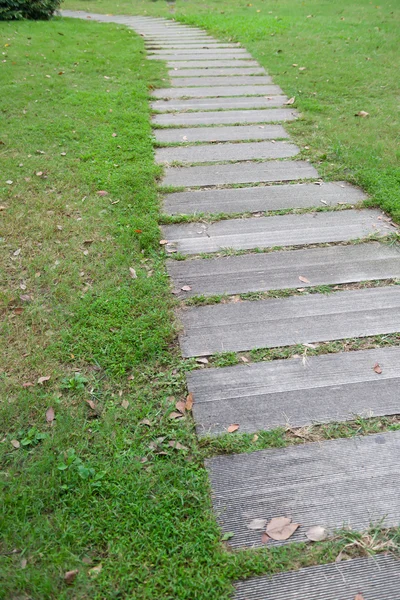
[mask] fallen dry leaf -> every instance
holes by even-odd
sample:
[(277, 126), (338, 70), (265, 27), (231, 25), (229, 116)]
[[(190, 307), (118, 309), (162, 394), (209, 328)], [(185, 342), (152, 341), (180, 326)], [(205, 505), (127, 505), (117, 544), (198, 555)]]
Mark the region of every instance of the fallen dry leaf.
[(365, 111), (360, 111), (354, 115), (360, 117), (364, 118), (369, 116), (369, 113)]
[(98, 576), (102, 569), (102, 565), (100, 564), (95, 567), (94, 567), (88, 571), (89, 575), (89, 576), (94, 577)]
[(108, 195), (108, 192), (104, 190), (100, 190), (95, 193), (100, 196), (104, 196)]
[(321, 526), (312, 526), (307, 530), (305, 534), (307, 538), (311, 541), (322, 541), (326, 539), (328, 534), (327, 533), (326, 529)]
[(261, 543), (265, 544), (269, 542), (272, 539), (264, 532), (261, 537)]
[(76, 568), (75, 570), (67, 571), (64, 575), (64, 580), (66, 584), (71, 585), (74, 581), (79, 571)]
[(51, 407), (46, 411), (46, 420), (48, 423), (52, 423), (53, 422), (55, 417), (54, 409), (55, 408)]
[(14, 439), (10, 442), (15, 449), (21, 448), (20, 447), (20, 442), (18, 440)]
[(183, 417), (183, 414), (180, 412), (171, 412), (169, 416), (170, 419), (179, 419)]
[(121, 406), (125, 409), (127, 409), (129, 406), (129, 401), (125, 399), (124, 399), (121, 404)]
[(239, 428), (239, 424), (231, 424), (227, 429), (228, 432), (231, 433), (232, 433), (238, 430)]
[(131, 277), (136, 280), (137, 276), (135, 269), (132, 267), (129, 268), (129, 269)]
[(168, 244), (168, 240), (160, 240), (159, 244), (161, 245), (165, 245)]
[(244, 356), (241, 356), (241, 361), (244, 363), (248, 363), (249, 361), (249, 359)]
[(151, 426), (151, 421), (150, 423), (149, 419), (143, 419), (138, 423), (140, 424), (148, 426)]
[(42, 376), (38, 378), (37, 383), (41, 385), (43, 385), (43, 383), (49, 380), (50, 380), (51, 376)]
[(363, 595), (361, 593), (357, 593), (354, 599), (355, 600), (365, 600)]
[(188, 448), (179, 442), (175, 440), (172, 440), (168, 442), (168, 444), (171, 448), (181, 450), (188, 450)]
[(273, 540), (280, 541), (286, 540), (290, 538), (298, 528), (301, 525), (294, 523), (292, 523), (292, 519), (287, 517), (276, 517), (271, 519), (266, 528), (266, 532)]
[(177, 402), (176, 402), (175, 406), (178, 411), (183, 414), (184, 413), (186, 409), (186, 405), (184, 401), (179, 401)]
[(186, 399), (185, 405), (185, 409), (188, 411), (191, 411), (193, 406), (194, 401), (193, 394), (191, 393), (189, 393)]
[(310, 283), (310, 282), (307, 278), (303, 276), (299, 276), (299, 280), (303, 282), (304, 283)]
[(267, 524), (267, 519), (258, 518), (254, 518), (247, 526), (247, 528), (251, 530), (264, 530)]
[(378, 374), (382, 374), (382, 369), (379, 364), (380, 363), (376, 363), (373, 368), (374, 372)]
[(92, 410), (96, 411), (96, 407), (95, 403), (91, 400), (89, 399), (84, 400), (86, 401), (86, 402)]
[(189, 285), (185, 285), (181, 287), (181, 290), (187, 292), (192, 290), (192, 289)]
[(285, 105), (290, 105), (294, 104), (295, 100), (295, 97), (291, 97), (286, 103), (285, 101)]
[(258, 440), (259, 436), (256, 434), (255, 433), (252, 439), (253, 444), (254, 443)]
[(27, 565), (27, 559), (23, 558), (25, 559), (22, 559), (20, 564), (21, 568), (21, 569), (25, 569)]
[(209, 362), (207, 358), (196, 358), (196, 362), (202, 364), (208, 364)]
[(23, 388), (26, 388), (34, 386), (34, 383), (30, 382), (24, 382), (22, 385)]

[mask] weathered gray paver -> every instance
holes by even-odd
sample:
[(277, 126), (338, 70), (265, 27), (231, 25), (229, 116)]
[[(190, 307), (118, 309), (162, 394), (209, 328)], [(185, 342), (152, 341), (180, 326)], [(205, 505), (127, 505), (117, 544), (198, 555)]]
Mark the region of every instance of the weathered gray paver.
[(158, 100), (151, 103), (151, 108), (156, 111), (162, 112), (183, 111), (216, 110), (222, 109), (226, 110), (237, 109), (253, 109), (283, 106), (287, 103), (288, 97), (280, 95), (274, 95), (270, 96), (247, 96), (215, 98), (202, 98), (180, 99)]
[(232, 86), (249, 85), (253, 86), (260, 85), (268, 85), (272, 83), (272, 80), (270, 76), (264, 75), (259, 76), (257, 75), (240, 75), (236, 76), (229, 76), (225, 77), (222, 83), (220, 76), (215, 77), (211, 76), (203, 77), (180, 77), (171, 79), (171, 85), (174, 87), (206, 87), (219, 86), (223, 83), (227, 86)]
[[(174, 69), (176, 68), (182, 70), (186, 69), (222, 68), (229, 68), (233, 67), (237, 68), (242, 67), (254, 68), (255, 67), (260, 68), (260, 65), (256, 61), (248, 59), (221, 59), (217, 61), (201, 59), (186, 61), (180, 61), (168, 60), (167, 65), (169, 69)], [(172, 80), (171, 85), (176, 85)]]
[[(185, 298), (192, 296), (208, 296), (226, 294), (239, 294), (251, 292), (287, 289), (307, 288), (313, 286), (340, 284), (383, 279), (400, 278), (400, 252), (397, 248), (373, 242), (366, 244), (327, 247), (267, 253), (255, 253), (237, 256), (219, 257), (194, 261), (181, 261), (169, 260), (167, 265), (174, 289), (179, 291), (184, 286), (190, 286), (192, 290), (179, 292), (180, 297)], [(306, 278), (309, 282), (299, 280), (299, 276)]]
[(167, 163), (178, 162), (183, 164), (188, 163), (225, 162), (226, 161), (245, 161), (255, 159), (275, 159), (292, 157), (299, 153), (299, 148), (295, 145), (288, 142), (274, 142), (263, 141), (259, 142), (253, 142), (236, 144), (211, 144), (196, 146), (165, 148), (156, 149), (156, 163)]
[(173, 54), (171, 54), (161, 51), (148, 54), (147, 58), (151, 60), (160, 60), (167, 61), (169, 65), (171, 61), (175, 62), (184, 61), (195, 61), (201, 59), (212, 61), (217, 61), (221, 60), (221, 57), (227, 60), (237, 60), (250, 59), (252, 58), (250, 54), (237, 50), (230, 50), (229, 53), (222, 53), (223, 49), (214, 51), (210, 50), (193, 50), (191, 54), (188, 50), (186, 53), (180, 53), (177, 51)]
[(221, 86), (204, 87), (194, 88), (196, 87), (159, 89), (152, 92), (152, 96), (160, 99), (189, 97), (193, 98), (226, 97), (260, 95), (265, 95), (269, 96), (274, 95), (281, 95), (282, 91), (279, 86), (272, 85), (260, 86), (229, 86), (219, 85)]
[(181, 167), (171, 167), (167, 169), (161, 184), (165, 186), (189, 187), (262, 182), (289, 181), (317, 177), (317, 171), (307, 161), (273, 161), (256, 163), (250, 162), (243, 163), (239, 166), (230, 164), (205, 166)]
[(365, 558), (360, 558), (311, 567), (270, 576), (257, 577), (236, 584), (235, 600), (354, 600), (362, 591), (362, 597), (368, 600), (398, 600), (400, 585), (400, 562), (395, 556), (382, 554)]
[[(234, 67), (198, 68), (175, 68), (169, 71), (170, 77), (178, 78), (181, 77), (196, 77), (219, 76), (249, 75), (266, 75), (266, 71), (262, 67), (246, 66), (241, 66), (239, 67)], [(221, 79), (221, 84), (224, 82)]]
[(185, 331), (180, 338), (181, 351), (185, 357), (204, 356), (227, 351), (247, 351), (252, 349), (276, 347), (341, 339), (394, 333), (400, 330), (400, 286), (390, 286), (339, 292), (331, 294), (317, 294), (293, 297), (195, 307), (182, 311), (180, 315)]
[(243, 126), (203, 127), (168, 129), (158, 129), (154, 130), (153, 134), (157, 141), (167, 143), (173, 143), (212, 142), (240, 141), (288, 138), (288, 134), (281, 125), (241, 125)]
[(183, 125), (215, 125), (253, 123), (265, 123), (283, 121), (291, 121), (297, 118), (296, 111), (286, 108), (278, 108), (274, 109), (270, 109), (254, 110), (250, 109), (246, 110), (212, 111), (163, 114), (158, 114), (153, 117), (153, 123), (164, 126), (173, 127)]
[[(262, 186), (251, 188), (204, 190), (172, 193), (164, 197), (164, 212), (169, 215), (188, 214), (236, 213), (268, 211), (287, 209), (332, 206), (343, 204), (354, 205), (366, 199), (366, 195), (359, 189), (343, 182), (332, 182), (320, 185), (304, 183), (300, 184), (286, 184), (274, 186)], [(179, 141), (175, 139), (170, 139), (165, 135), (170, 130), (158, 130), (155, 137), (160, 141)], [(189, 141), (194, 141), (191, 135), (186, 135)], [(199, 131), (208, 131), (208, 127)], [(185, 131), (177, 128), (176, 132)], [(266, 130), (258, 130), (262, 133)], [(194, 128), (194, 132), (199, 130)]]
[[(219, 369), (208, 369), (190, 372), (187, 376), (189, 390), (194, 396), (193, 412), (198, 436), (224, 434), (232, 423), (238, 423), (240, 433), (253, 433), (264, 430), (271, 430), (281, 427), (302, 427), (318, 423), (341, 422), (354, 420), (356, 416), (367, 417), (398, 414), (400, 409), (399, 393), (400, 383), (400, 347), (396, 347), (309, 357), (304, 361), (303, 357), (250, 364)], [(380, 365), (382, 373), (378, 374), (373, 370), (376, 364)]]
[(400, 504), (398, 490), (400, 483), (400, 465), (398, 459), (400, 448), (400, 431), (368, 436), (291, 446), (281, 449), (273, 449), (247, 454), (215, 457), (206, 461), (212, 484), (214, 510), (224, 532), (233, 532), (234, 536), (228, 541), (233, 547), (248, 546), (261, 546), (261, 532), (248, 529), (249, 523), (255, 518), (269, 519), (279, 516), (289, 516), (301, 526), (287, 542), (269, 542), (270, 546), (306, 540), (305, 533), (310, 526), (319, 525), (331, 530), (348, 525), (355, 531), (368, 529), (371, 524), (384, 520), (385, 526), (398, 526), (400, 519)]
[(182, 50), (205, 49), (209, 48), (216, 49), (225, 49), (229, 48), (234, 49), (239, 47), (238, 44), (224, 43), (202, 41), (188, 41), (186, 42), (151, 42), (146, 44), (146, 49), (150, 52), (154, 50)]

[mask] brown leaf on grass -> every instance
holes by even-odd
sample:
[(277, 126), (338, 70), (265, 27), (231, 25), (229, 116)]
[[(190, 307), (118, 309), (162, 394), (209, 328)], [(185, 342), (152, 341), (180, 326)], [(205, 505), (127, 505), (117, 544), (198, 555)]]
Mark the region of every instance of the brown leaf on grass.
[(125, 399), (124, 399), (121, 404), (121, 406), (125, 409), (127, 409), (129, 406), (129, 401)]
[(21, 567), (21, 569), (25, 569), (27, 565), (27, 559), (23, 558), (21, 561), (20, 565)]
[(88, 571), (89, 576), (94, 577), (98, 576), (102, 569), (102, 565), (100, 564), (95, 567), (94, 567)]
[(196, 362), (202, 364), (208, 364), (209, 362), (207, 358), (203, 357), (199, 358), (196, 358)]
[(169, 416), (170, 419), (179, 419), (183, 417), (183, 414), (180, 412), (171, 412)]
[(299, 276), (299, 280), (303, 282), (304, 283), (310, 283), (310, 282), (307, 278), (303, 276)]
[(179, 442), (175, 440), (172, 440), (168, 442), (168, 444), (171, 448), (179, 450), (188, 450), (188, 448)]
[(117, 133), (112, 133), (112, 137), (117, 137)]
[(253, 444), (254, 443), (258, 440), (259, 436), (256, 434), (255, 433), (252, 439)]
[(272, 539), (264, 532), (261, 537), (261, 543), (266, 544)]
[(271, 519), (266, 528), (266, 532), (273, 540), (280, 541), (286, 540), (290, 538), (298, 528), (301, 525), (294, 523), (292, 523), (292, 519), (287, 517), (276, 517)]
[(185, 402), (183, 401), (179, 401), (177, 402), (176, 402), (175, 406), (178, 411), (183, 414), (185, 412), (186, 408)]
[(108, 192), (104, 190), (100, 190), (95, 193), (100, 196), (104, 196), (108, 195)]
[(286, 103), (285, 101), (285, 105), (293, 105), (295, 101), (295, 97), (291, 97)]
[(379, 363), (376, 363), (373, 368), (374, 372), (378, 374), (382, 374), (382, 372), (383, 372), (381, 367), (380, 367)]
[(31, 302), (32, 300), (32, 296), (30, 295), (25, 294), (20, 296), (20, 300), (23, 302)]
[(139, 424), (148, 426), (150, 427), (151, 425), (151, 421), (150, 423), (149, 419), (142, 419), (139, 423)]
[(64, 575), (64, 580), (67, 585), (71, 585), (74, 581), (79, 571), (76, 568), (75, 570), (67, 571)]
[(49, 380), (50, 380), (51, 376), (42, 376), (38, 378), (37, 383), (41, 385), (43, 385), (43, 383)]
[(185, 407), (187, 411), (191, 411), (193, 406), (194, 400), (193, 394), (191, 393), (190, 392), (187, 396), (185, 404)]
[(86, 402), (92, 410), (96, 411), (96, 407), (95, 403), (91, 400), (89, 399), (85, 399)]
[(322, 541), (326, 539), (328, 534), (326, 529), (324, 527), (320, 526), (312, 526), (307, 530), (305, 534), (307, 538), (311, 541)]
[(52, 423), (54, 421), (55, 415), (54, 409), (55, 408), (51, 407), (46, 411), (46, 420), (48, 423)]
[(22, 385), (23, 388), (26, 388), (34, 386), (34, 383), (30, 382), (24, 382)]
[(365, 111), (362, 110), (355, 114), (356, 117), (360, 117), (364, 118), (369, 116), (369, 113)]
[(129, 270), (130, 272), (130, 276), (134, 279), (138, 278), (137, 277), (137, 275), (135, 269), (132, 267), (130, 267)]
[(12, 442), (10, 442), (12, 446), (16, 449), (20, 448), (20, 442), (18, 440), (14, 439), (12, 440), (10, 441)]
[(232, 433), (238, 430), (239, 428), (239, 424), (231, 424), (227, 429), (228, 432), (231, 433)]

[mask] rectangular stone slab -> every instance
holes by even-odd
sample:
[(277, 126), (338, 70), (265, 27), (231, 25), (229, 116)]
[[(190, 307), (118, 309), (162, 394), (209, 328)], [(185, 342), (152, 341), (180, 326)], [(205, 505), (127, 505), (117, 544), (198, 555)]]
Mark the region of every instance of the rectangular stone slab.
[[(333, 182), (320, 185), (312, 184), (286, 184), (274, 186), (263, 186), (251, 188), (221, 189), (208, 191), (180, 192), (170, 194), (164, 198), (164, 212), (169, 215), (202, 213), (209, 214), (222, 212), (227, 213), (254, 212), (301, 208), (332, 206), (340, 204), (356, 204), (366, 199), (366, 195), (359, 189), (342, 182)], [(159, 138), (158, 134), (168, 133), (168, 130), (156, 130), (156, 139), (164, 142), (163, 137)], [(199, 131), (208, 131), (208, 127)], [(185, 131), (177, 128), (176, 132)], [(191, 136), (187, 136), (191, 142)], [(168, 141), (167, 135), (164, 140)]]
[(280, 106), (284, 106), (288, 100), (287, 96), (277, 95), (275, 96), (250, 96), (227, 98), (202, 98), (182, 99), (158, 100), (151, 103), (151, 108), (156, 111), (162, 112), (183, 111), (216, 110), (222, 109), (226, 110), (235, 109), (248, 109), (267, 108)]
[(394, 556), (381, 554), (376, 556), (346, 560), (342, 562), (314, 566), (271, 576), (257, 577), (236, 583), (236, 589), (235, 600), (354, 600), (361, 591), (364, 598), (374, 600), (396, 600), (399, 594), (400, 584), (400, 563)]
[[(248, 59), (244, 60), (236, 59), (222, 59), (217, 61), (213, 60), (202, 60), (180, 61), (168, 60), (167, 63), (169, 69), (187, 69), (209, 68), (244, 67), (248, 68), (255, 67), (260, 68), (260, 65), (256, 61)], [(173, 82), (172, 85), (176, 85)]]
[(181, 349), (184, 357), (205, 356), (217, 353), (247, 351), (252, 349), (290, 346), (300, 344), (394, 333), (400, 331), (400, 285), (338, 292), (330, 294), (317, 294), (301, 296), (195, 307), (179, 311), (184, 331), (180, 338)]
[(172, 127), (183, 125), (198, 125), (202, 126), (209, 125), (237, 124), (252, 123), (265, 123), (283, 121), (292, 121), (296, 119), (297, 115), (296, 111), (286, 108), (254, 110), (251, 109), (245, 110), (213, 111), (163, 114), (155, 115), (152, 120), (155, 124)]
[(162, 99), (173, 98), (181, 98), (188, 97), (197, 98), (247, 96), (256, 95), (264, 95), (269, 96), (283, 94), (279, 86), (272, 85), (262, 86), (222, 86), (203, 87), (197, 88), (191, 87), (159, 89), (152, 92), (152, 96)]
[(172, 42), (167, 41), (163, 42), (151, 42), (145, 44), (146, 48), (149, 52), (155, 50), (182, 50), (205, 49), (209, 48), (214, 49), (225, 49), (229, 48), (234, 49), (240, 47), (236, 44), (226, 43), (220, 43), (216, 41), (209, 42), (205, 41), (203, 42), (199, 41), (177, 42)]
[(211, 481), (213, 507), (223, 532), (233, 532), (234, 536), (228, 541), (233, 548), (261, 546), (261, 532), (248, 529), (249, 523), (256, 518), (270, 519), (274, 517), (287, 516), (301, 525), (290, 539), (285, 542), (267, 542), (272, 546), (307, 540), (305, 533), (310, 526), (319, 525), (332, 531), (347, 525), (357, 531), (368, 530), (372, 522), (377, 524), (383, 521), (385, 527), (398, 526), (400, 521), (400, 499), (398, 491), (400, 483), (400, 431), (354, 438), (303, 444), (245, 454), (215, 457), (206, 461)]
[(175, 62), (186, 61), (197, 61), (202, 58), (209, 61), (217, 61), (224, 57), (228, 60), (246, 59), (250, 59), (252, 58), (250, 54), (237, 50), (230, 50), (229, 53), (225, 53), (221, 55), (222, 50), (212, 52), (212, 50), (193, 50), (190, 54), (188, 50), (186, 53), (180, 53), (177, 51), (173, 54), (159, 52), (147, 55), (147, 59), (154, 60), (161, 60), (169, 62), (171, 61)]
[(162, 181), (162, 185), (167, 186), (185, 187), (208, 186), (227, 184), (282, 181), (311, 178), (317, 177), (317, 171), (307, 161), (273, 161), (275, 162), (255, 163), (248, 162), (239, 166), (227, 164), (223, 165), (199, 166), (180, 168), (182, 167), (173, 167), (166, 169), (164, 177)]
[[(219, 76), (249, 75), (265, 75), (266, 71), (261, 67), (252, 67), (240, 66), (242, 67), (212, 68), (198, 68), (190, 69), (192, 68), (180, 69), (176, 68), (169, 71), (170, 77), (178, 78), (183, 77), (196, 77)], [(223, 80), (219, 83), (223, 85)]]
[(222, 82), (220, 77), (214, 77), (210, 76), (204, 77), (180, 77), (171, 79), (171, 85), (174, 87), (200, 87), (221, 86), (221, 84), (228, 86), (252, 85), (251, 86), (272, 84), (272, 80), (270, 76), (264, 75), (259, 76), (255, 75), (239, 75), (237, 76), (226, 76)]
[(198, 146), (193, 146), (155, 149), (155, 157), (157, 163), (170, 163), (174, 162), (185, 163), (220, 162), (259, 159), (275, 159), (292, 157), (299, 153), (299, 148), (295, 145), (288, 142), (274, 142), (262, 141), (260, 142), (253, 142), (236, 144), (209, 144)]
[[(191, 290), (187, 292), (181, 291), (179, 297), (243, 294), (243, 293), (287, 289), (307, 288), (311, 286), (342, 284), (373, 280), (393, 279), (400, 278), (400, 251), (393, 247), (373, 242), (366, 244), (328, 247), (266, 253), (253, 253), (244, 255), (221, 257), (192, 261), (182, 261), (168, 260), (167, 267), (175, 290), (180, 290), (184, 286), (190, 286)], [(305, 277), (309, 283), (299, 280), (299, 276)]]
[(279, 125), (246, 125), (242, 126), (202, 127), (167, 129), (157, 129), (152, 132), (157, 141), (166, 143), (217, 142), (235, 141), (258, 140), (288, 138), (289, 136), (283, 127)]
[[(310, 357), (305, 361), (301, 358), (249, 364), (224, 368), (193, 371), (187, 374), (188, 387), (194, 398), (193, 414), (198, 436), (225, 434), (232, 423), (238, 423), (240, 433), (251, 433), (279, 428), (309, 426), (315, 423), (344, 422), (354, 420), (357, 416), (368, 417), (400, 414), (400, 347), (394, 347), (355, 352), (350, 352)], [(383, 371), (380, 375), (375, 372), (373, 366), (378, 363)]]

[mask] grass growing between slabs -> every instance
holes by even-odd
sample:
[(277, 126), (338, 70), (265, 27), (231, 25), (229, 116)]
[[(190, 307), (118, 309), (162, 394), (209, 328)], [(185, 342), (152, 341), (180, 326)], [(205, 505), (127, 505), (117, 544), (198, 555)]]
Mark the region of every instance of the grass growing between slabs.
[[(314, 0), (254, 0), (251, 4), (245, 0), (208, 0), (204, 3), (193, 0), (177, 0), (173, 8), (162, 0), (65, 0), (64, 8), (87, 10), (94, 12), (172, 17), (184, 23), (204, 28), (216, 37), (241, 42), (269, 73), (287, 96), (296, 98), (295, 106), (303, 115), (302, 120), (284, 125), (300, 147), (318, 168), (320, 175), (326, 179), (345, 179), (362, 187), (371, 197), (371, 204), (377, 205), (391, 214), (396, 220), (400, 221), (400, 178), (398, 137), (395, 125), (399, 117), (397, 64), (398, 32), (400, 25), (400, 9), (394, 0), (384, 0), (378, 3), (340, 0), (333, 2)], [(355, 117), (361, 110), (370, 114), (365, 117)]]

